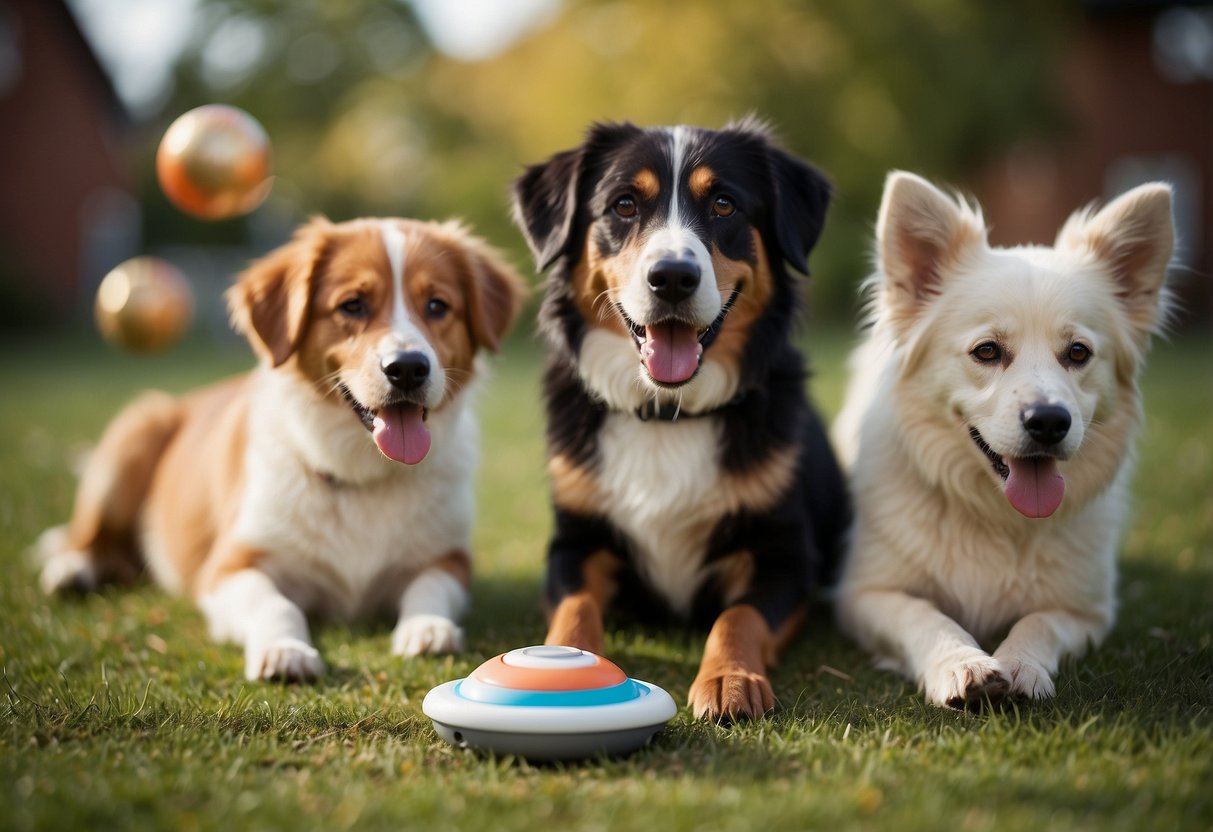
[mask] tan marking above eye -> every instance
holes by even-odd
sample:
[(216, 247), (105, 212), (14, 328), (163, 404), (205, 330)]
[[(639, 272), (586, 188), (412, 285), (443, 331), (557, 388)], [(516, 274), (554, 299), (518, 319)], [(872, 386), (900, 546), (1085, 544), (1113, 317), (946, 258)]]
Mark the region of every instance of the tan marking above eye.
[(693, 169), (688, 181), (690, 191), (693, 196), (698, 199), (706, 198), (711, 192), (716, 183), (716, 176), (713, 170), (705, 164)]
[(637, 173), (632, 182), (632, 184), (637, 194), (644, 200), (654, 200), (658, 195), (660, 190), (659, 181), (655, 173), (649, 169), (643, 169)]

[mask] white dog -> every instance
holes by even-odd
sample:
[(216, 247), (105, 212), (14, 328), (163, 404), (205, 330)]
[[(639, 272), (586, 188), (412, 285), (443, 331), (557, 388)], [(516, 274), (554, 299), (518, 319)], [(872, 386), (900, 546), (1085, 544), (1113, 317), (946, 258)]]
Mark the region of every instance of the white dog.
[(1160, 184), (1141, 185), (1098, 211), (1078, 211), (1062, 227), (1054, 247), (991, 248), (979, 210), (949, 197), (919, 177), (895, 171), (887, 180), (877, 226), (877, 273), (870, 283), (872, 326), (853, 359), (853, 379), (833, 436), (850, 474), (857, 510), (836, 606), (841, 626), (885, 666), (917, 681), (931, 704), (964, 708), (1011, 694), (1037, 698), (1052, 696), (1059, 660), (1100, 642), (1115, 619), (1115, 553), (1126, 510), (1134, 437), (1142, 417), (1137, 379), (1150, 338), (1166, 315), (1164, 279), (1173, 244), (1170, 187)]

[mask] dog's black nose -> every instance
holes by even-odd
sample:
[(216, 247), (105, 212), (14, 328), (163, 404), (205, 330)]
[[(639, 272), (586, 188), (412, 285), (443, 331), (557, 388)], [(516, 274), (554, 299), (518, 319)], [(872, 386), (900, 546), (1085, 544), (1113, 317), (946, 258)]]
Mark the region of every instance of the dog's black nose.
[(1021, 413), (1021, 420), (1025, 429), (1032, 438), (1043, 445), (1050, 446), (1057, 444), (1067, 435), (1071, 425), (1071, 415), (1067, 408), (1057, 405), (1042, 404), (1028, 407)]
[(402, 391), (411, 391), (415, 390), (425, 383), (430, 373), (430, 361), (426, 355), (417, 351), (399, 351), (385, 355), (381, 359), (381, 369), (385, 376), (393, 386)]
[(692, 295), (696, 290), (700, 281), (700, 271), (698, 265), (692, 260), (668, 258), (659, 260), (650, 269), (646, 279), (651, 289), (660, 299), (672, 304), (677, 304)]

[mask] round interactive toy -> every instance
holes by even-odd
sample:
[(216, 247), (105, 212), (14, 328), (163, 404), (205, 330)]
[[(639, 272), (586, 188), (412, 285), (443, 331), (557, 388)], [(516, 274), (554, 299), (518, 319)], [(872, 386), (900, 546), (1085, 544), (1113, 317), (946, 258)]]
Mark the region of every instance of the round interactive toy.
[(102, 335), (111, 343), (135, 352), (157, 352), (170, 346), (182, 336), (192, 319), (194, 306), (193, 293), (188, 280), (171, 264), (157, 257), (141, 256), (127, 260), (110, 271), (99, 285), (94, 306), (95, 318)]
[(676, 714), (677, 706), (666, 691), (649, 683), (629, 678), (615, 664), (595, 654), (566, 646), (534, 646), (513, 650), (485, 662), (464, 679), (448, 682), (429, 691), (421, 706), (440, 736), (459, 747), (472, 747), (539, 760), (572, 760), (600, 754), (619, 756), (640, 748)]
[(272, 182), (270, 178), (271, 157), (269, 140), (262, 126), (245, 111), (229, 106), (214, 104), (190, 110), (175, 120), (166, 132), (158, 148), (156, 165), (159, 182), (167, 197), (182, 211), (204, 219), (217, 220), (247, 213), (257, 207), (268, 195)]

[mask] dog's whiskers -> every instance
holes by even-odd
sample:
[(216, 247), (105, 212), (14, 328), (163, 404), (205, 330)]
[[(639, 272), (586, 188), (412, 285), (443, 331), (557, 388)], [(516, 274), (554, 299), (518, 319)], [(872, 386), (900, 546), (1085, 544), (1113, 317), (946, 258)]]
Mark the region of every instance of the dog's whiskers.
[(459, 368), (445, 368), (443, 374), (450, 387), (450, 394), (453, 395), (461, 391), (464, 387), (474, 376), (473, 372)]
[(610, 290), (608, 289), (598, 294), (591, 303), (591, 308), (595, 309), (597, 315), (600, 322), (607, 322), (613, 317), (626, 326), (627, 322), (617, 305), (613, 302), (610, 296)]

